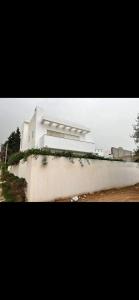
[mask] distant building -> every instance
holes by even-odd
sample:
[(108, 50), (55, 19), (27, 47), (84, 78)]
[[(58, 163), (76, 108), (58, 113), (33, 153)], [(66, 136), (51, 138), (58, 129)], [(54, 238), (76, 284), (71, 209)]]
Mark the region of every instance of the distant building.
[(68, 150), (82, 152), (89, 152), (94, 153), (95, 149), (95, 143), (87, 138), (87, 134), (91, 131), (85, 127), (75, 123), (54, 118), (50, 116), (41, 108), (37, 107), (34, 112), (32, 119), (24, 122), (21, 131), (21, 139), (20, 150), (23, 151), (33, 148), (48, 148), (55, 149)]
[(111, 151), (107, 151), (102, 149), (96, 149), (95, 151), (95, 155), (96, 154), (101, 157), (108, 158), (113, 158), (113, 157), (110, 152)]
[(128, 150), (126, 150), (121, 147), (117, 148), (113, 147), (111, 149), (111, 153), (114, 159), (121, 159), (127, 161), (133, 161), (133, 152)]
[(95, 149), (95, 154), (96, 154), (101, 157), (104, 157), (104, 150), (102, 149)]

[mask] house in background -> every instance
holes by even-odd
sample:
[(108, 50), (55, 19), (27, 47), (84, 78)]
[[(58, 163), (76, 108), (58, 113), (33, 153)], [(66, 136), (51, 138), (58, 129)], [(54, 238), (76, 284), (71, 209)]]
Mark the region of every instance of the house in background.
[(88, 152), (95, 153), (95, 143), (87, 138), (87, 134), (91, 131), (87, 128), (74, 123), (58, 119), (47, 115), (43, 109), (36, 107), (32, 119), (29, 121), (24, 121), (21, 131), (21, 139), (20, 150), (23, 151), (34, 148), (48, 148), (55, 149), (68, 150), (82, 152)]
[(104, 150), (102, 149), (95, 149), (95, 154), (101, 157), (104, 157)]
[(95, 151), (95, 155), (96, 154), (100, 157), (109, 158), (113, 158), (113, 157), (109, 150), (100, 149), (96, 149)]
[(114, 159), (121, 159), (127, 161), (133, 161), (134, 159), (133, 155), (134, 155), (132, 151), (126, 150), (121, 147), (117, 148), (113, 147), (111, 149), (111, 153)]

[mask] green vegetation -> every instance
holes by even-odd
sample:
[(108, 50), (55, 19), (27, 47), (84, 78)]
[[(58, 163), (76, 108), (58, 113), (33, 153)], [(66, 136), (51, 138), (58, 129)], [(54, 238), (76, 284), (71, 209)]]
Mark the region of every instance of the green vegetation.
[(136, 144), (139, 144), (139, 113), (137, 116), (136, 123), (133, 127), (134, 131), (134, 133), (132, 137), (133, 137)]
[[(38, 157), (38, 155), (50, 156), (63, 157), (61, 156), (66, 157), (72, 160), (71, 158), (78, 158), (93, 159), (106, 160), (113, 161), (113, 159), (109, 158), (100, 157), (91, 153), (82, 153), (69, 151), (52, 149), (46, 149), (42, 148), (44, 149), (31, 149), (23, 152), (19, 152), (14, 154), (11, 156), (10, 157), (8, 161), (8, 165), (15, 165), (19, 163), (19, 161), (23, 159), (25, 161), (26, 161), (28, 157), (32, 155), (36, 158)], [(119, 161), (118, 159), (117, 161)]]
[(8, 168), (7, 164), (3, 163), (5, 162), (0, 162), (1, 176), (7, 171), (7, 166)]
[(133, 127), (134, 132), (132, 136), (134, 139), (136, 146), (137, 144), (137, 149), (135, 151), (134, 156), (134, 160), (135, 162), (139, 162), (139, 113), (137, 116), (136, 123)]
[(3, 182), (2, 185), (2, 192), (5, 199), (5, 201), (10, 202), (23, 202), (26, 200), (25, 191), (26, 185), (26, 181), (24, 178), (20, 178), (9, 173), (6, 168), (3, 167), (2, 170), (2, 174), (1, 178)]
[(8, 158), (14, 153), (18, 152), (20, 149), (20, 131), (18, 127), (17, 130), (11, 133), (7, 140), (6, 141), (1, 147), (1, 159), (4, 163), (5, 160), (6, 152), (7, 150), (7, 158)]

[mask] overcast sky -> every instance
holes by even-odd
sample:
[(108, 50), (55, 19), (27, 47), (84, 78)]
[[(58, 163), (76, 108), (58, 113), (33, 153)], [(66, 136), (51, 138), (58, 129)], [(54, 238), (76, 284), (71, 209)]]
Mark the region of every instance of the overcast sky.
[(4, 142), (13, 130), (15, 130), (18, 126), (20, 127), (23, 121), (32, 117), (35, 107), (39, 106), (45, 109), (46, 113), (55, 117), (69, 121), (75, 122), (90, 128), (92, 132), (90, 136), (94, 141), (96, 145), (96, 149), (101, 149), (110, 150), (111, 147), (118, 147), (120, 146), (126, 149), (132, 150), (136, 148), (133, 140), (130, 136), (133, 132), (132, 126), (135, 122), (137, 115), (139, 112), (139, 99), (76, 99), (67, 99), (69, 98), (61, 99), (36, 99), (11, 99), (4, 99), (0, 98), (0, 143)]

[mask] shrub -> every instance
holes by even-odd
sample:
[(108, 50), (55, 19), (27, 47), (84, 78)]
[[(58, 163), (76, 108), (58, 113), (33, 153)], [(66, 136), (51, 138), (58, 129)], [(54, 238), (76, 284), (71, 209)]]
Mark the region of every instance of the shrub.
[(5, 201), (10, 202), (24, 202), (26, 199), (25, 193), (25, 189), (27, 184), (26, 185), (26, 181), (24, 178), (20, 178), (16, 176), (15, 176), (7, 171), (8, 170), (3, 170), (2, 175), (2, 180), (6, 182), (3, 182), (2, 185), (2, 192), (5, 199)]

